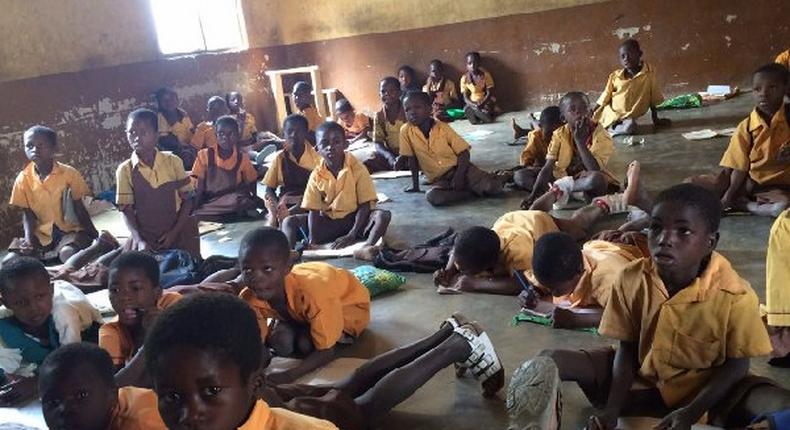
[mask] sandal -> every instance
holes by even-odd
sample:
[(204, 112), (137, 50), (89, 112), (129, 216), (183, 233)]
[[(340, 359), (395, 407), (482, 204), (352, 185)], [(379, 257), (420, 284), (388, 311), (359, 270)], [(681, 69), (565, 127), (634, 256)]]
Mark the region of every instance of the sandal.
[[(440, 328), (443, 328), (449, 324), (453, 328), (454, 332), (457, 328), (472, 322), (466, 316), (459, 312), (455, 312), (447, 319), (440, 324)], [(467, 372), (467, 368), (462, 366), (457, 363), (453, 363), (454, 366), (456, 377), (461, 377), (465, 376)], [(440, 294), (444, 294), (440, 291), (436, 291)]]
[(555, 362), (550, 357), (539, 356), (522, 364), (513, 374), (507, 389), (506, 402), (510, 423), (508, 428), (523, 430), (555, 430), (560, 428), (562, 401), (560, 386), (561, 382)]
[(481, 380), (484, 397), (493, 397), (504, 385), (504, 369), (500, 360), (489, 337), (481, 327), (476, 323), (469, 323), (455, 329), (455, 332), (462, 336), (469, 344), (472, 350), (469, 356), (464, 362), (458, 362), (459, 366), (469, 369), (473, 374), (475, 378)]

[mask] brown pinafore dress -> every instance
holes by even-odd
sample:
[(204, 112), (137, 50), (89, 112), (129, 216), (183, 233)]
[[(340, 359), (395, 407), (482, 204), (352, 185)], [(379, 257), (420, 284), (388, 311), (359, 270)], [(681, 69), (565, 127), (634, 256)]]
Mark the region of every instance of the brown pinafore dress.
[(311, 171), (300, 166), (289, 157), (287, 153), (283, 153), (282, 173), (283, 175), (283, 185), (280, 193), (280, 197), (299, 197), (299, 201), (301, 201), (301, 196), (304, 194)]
[(215, 152), (214, 148), (207, 149), (208, 162), (206, 174), (201, 180), (200, 186), (203, 192), (203, 198), (193, 212), (193, 216), (215, 216), (242, 213), (255, 208), (255, 203), (252, 199), (250, 193), (237, 190), (238, 186), (238, 173), (242, 160), (243, 155), (240, 151), (236, 151), (236, 161), (231, 171), (220, 168), (216, 165)]

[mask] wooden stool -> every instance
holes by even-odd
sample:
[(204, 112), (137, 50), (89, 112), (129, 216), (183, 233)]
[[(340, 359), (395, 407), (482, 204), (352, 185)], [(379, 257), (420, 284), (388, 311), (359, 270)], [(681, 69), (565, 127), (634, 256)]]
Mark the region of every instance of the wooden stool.
[(278, 70), (269, 70), (264, 73), (270, 78), (273, 95), (275, 102), (278, 125), (280, 128), (287, 114), (285, 102), (285, 93), (283, 87), (283, 76), (291, 74), (309, 73), (311, 77), (311, 85), (313, 90), (314, 100), (314, 104), (320, 116), (324, 118), (328, 115), (324, 102), (324, 91), (322, 84), (319, 68), (317, 65)]

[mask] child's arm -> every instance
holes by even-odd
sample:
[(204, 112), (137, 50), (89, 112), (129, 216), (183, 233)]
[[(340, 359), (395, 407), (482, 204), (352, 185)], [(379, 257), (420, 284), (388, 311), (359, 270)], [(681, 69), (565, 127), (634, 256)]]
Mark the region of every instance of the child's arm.
[(371, 211), (370, 202), (364, 202), (359, 205), (356, 214), (354, 224), (349, 232), (345, 235), (335, 240), (331, 247), (334, 249), (339, 249), (344, 248), (354, 243), (361, 234), (363, 230), (368, 223)]
[(455, 190), (463, 190), (467, 188), (467, 173), (469, 168), (470, 162), (470, 154), (469, 150), (466, 150), (457, 155), (458, 159), (455, 173), (453, 177), (453, 184), (452, 188)]
[(403, 190), (408, 193), (413, 192), (420, 192), (419, 181), (419, 165), (416, 156), (407, 156), (408, 160), (410, 171), (411, 169), (412, 185)]
[(0, 407), (9, 407), (21, 405), (36, 398), (38, 390), (38, 381), (36, 376), (31, 377), (12, 377), (14, 380), (0, 387)]
[(731, 169), (730, 176), (730, 184), (721, 199), (722, 208), (726, 211), (732, 208), (738, 193), (747, 179), (748, 172), (735, 169)]
[(385, 158), (391, 166), (394, 166), (396, 159), (396, 155), (386, 146), (383, 143), (377, 142), (374, 144), (376, 152)]
[(315, 233), (316, 219), (320, 216), (320, 212), (316, 210), (309, 210), (308, 215), (308, 245), (314, 245), (315, 243), (314, 237)]
[(37, 223), (37, 218), (34, 212), (28, 208), (23, 209), (23, 224), (25, 239), (28, 244), (35, 249), (40, 248), (41, 245), (36, 234), (35, 234)]
[(458, 279), (452, 289), (463, 292), (469, 292), (517, 296), (522, 289), (513, 278), (509, 276), (481, 277), (462, 275)]
[(545, 191), (549, 184), (553, 179), (553, 170), (555, 163), (555, 159), (547, 159), (546, 162), (538, 174), (531, 192), (529, 196), (522, 201), (521, 206), (522, 209), (529, 209), (533, 201)]
[[(606, 406), (601, 413), (591, 416), (587, 429), (615, 430), (617, 424), (617, 420), (630, 390), (636, 373), (637, 353), (637, 346), (636, 342), (621, 341), (615, 355), (612, 374), (612, 381)], [(598, 421), (601, 425), (591, 424)]]
[(178, 212), (176, 220), (171, 229), (157, 240), (156, 248), (160, 250), (169, 249), (178, 237), (192, 211), (193, 205), (193, 198), (185, 192), (179, 192), (182, 202), (181, 206)]
[(98, 232), (95, 227), (89, 214), (82, 201), (82, 199), (78, 199), (73, 201), (74, 209), (78, 220), (80, 224), (84, 230), (90, 237), (94, 239), (98, 237)]
[(453, 281), (460, 273), (455, 265), (455, 259), (454, 252), (451, 251), (448, 260), (448, 262), (445, 268), (436, 270), (433, 275), (434, 285), (439, 286), (449, 287), (452, 285)]
[(586, 118), (581, 119), (573, 127), (573, 135), (574, 143), (586, 170), (591, 171), (600, 171), (601, 169), (598, 162), (586, 144), (593, 132), (591, 121)]
[(126, 225), (131, 234), (130, 240), (132, 240), (133, 245), (131, 248), (132, 250), (143, 251), (149, 250), (151, 245), (146, 242), (139, 233), (139, 225), (133, 205), (122, 205), (120, 208)]
[(294, 367), (281, 372), (274, 372), (267, 375), (268, 380), (276, 384), (290, 383), (303, 376), (331, 362), (335, 357), (335, 346), (322, 350), (316, 350), (309, 354)]
[(141, 347), (127, 365), (117, 371), (114, 378), (117, 386), (119, 387), (134, 386), (144, 388), (150, 387), (150, 381), (147, 381), (147, 374), (145, 364), (143, 349)]
[(597, 327), (600, 323), (603, 312), (602, 308), (587, 308), (582, 312), (578, 312), (571, 308), (567, 308), (555, 306), (552, 316), (552, 326), (555, 328), (571, 329)]

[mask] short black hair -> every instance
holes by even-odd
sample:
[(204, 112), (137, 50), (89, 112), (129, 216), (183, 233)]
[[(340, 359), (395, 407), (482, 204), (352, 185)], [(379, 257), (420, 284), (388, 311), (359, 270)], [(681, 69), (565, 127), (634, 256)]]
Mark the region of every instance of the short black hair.
[(335, 112), (339, 113), (350, 112), (354, 110), (354, 109), (351, 103), (347, 99), (343, 98), (343, 99), (338, 100), (335, 105)]
[(333, 131), (338, 131), (341, 135), (345, 136), (345, 131), (341, 125), (336, 122), (332, 121), (326, 121), (319, 126), (315, 131), (316, 135), (321, 134), (323, 135), (327, 133)]
[(279, 229), (271, 227), (261, 227), (250, 231), (243, 236), (239, 248), (239, 261), (251, 250), (255, 249), (268, 248), (275, 249), (284, 258), (290, 258), (290, 244), (284, 233)]
[(158, 131), (158, 117), (157, 113), (150, 109), (144, 108), (138, 108), (130, 113), (127, 118), (127, 122), (129, 121), (142, 120), (148, 122), (152, 127), (154, 131)]
[(481, 60), (481, 56), (479, 52), (475, 51), (470, 51), (469, 53), (468, 51), (464, 57), (465, 58), (467, 58), (471, 56), (479, 61)]
[(238, 94), (239, 98), (241, 98), (243, 101), (243, 95), (238, 91), (228, 91), (230, 92), (226, 92), (224, 100), (227, 102), (225, 103), (229, 102), (230, 99), (232, 94)]
[(561, 123), (561, 112), (559, 106), (550, 106), (543, 109), (539, 119), (539, 123), (544, 124), (557, 124)]
[(57, 147), (57, 133), (51, 128), (41, 125), (35, 125), (30, 127), (24, 132), (23, 136), (30, 136), (38, 134), (46, 138), (50, 143), (52, 147)]
[(567, 93), (560, 99), (559, 104), (559, 108), (564, 111), (565, 106), (572, 100), (576, 98), (582, 99), (588, 106), (590, 105), (589, 100), (586, 94), (582, 92), (578, 91), (572, 91)]
[(207, 106), (209, 109), (211, 105), (218, 102), (222, 102), (223, 104), (227, 105), (227, 103), (226, 99), (221, 96), (217, 95), (210, 97), (207, 102)]
[(221, 354), (238, 366), (242, 380), (246, 381), (253, 372), (260, 368), (262, 361), (262, 345), (261, 334), (254, 311), (241, 299), (233, 295), (210, 293), (197, 293), (186, 297), (166, 309), (159, 315), (148, 333), (144, 344), (145, 364), (154, 379), (158, 378), (159, 359), (172, 349), (180, 347), (189, 347)]
[(625, 40), (620, 44), (620, 47), (631, 47), (636, 49), (636, 50), (641, 52), (641, 48), (639, 43), (636, 39), (630, 38), (629, 38)]
[(532, 269), (535, 276), (542, 285), (549, 287), (557, 283), (568, 281), (578, 273), (583, 264), (581, 248), (578, 244), (569, 234), (562, 232), (554, 232), (545, 234), (538, 239), (534, 246), (532, 260)]
[(283, 122), (283, 130), (286, 124), (293, 123), (302, 126), (304, 130), (309, 130), (309, 124), (305, 116), (298, 114), (291, 114), (286, 117)]
[(489, 228), (479, 226), (475, 226), (460, 232), (456, 238), (453, 248), (453, 253), (456, 259), (464, 260), (463, 262), (473, 264), (472, 271), (476, 273), (487, 269), (493, 266), (499, 258), (500, 250), (500, 239), (496, 233)]
[(404, 72), (409, 75), (412, 79), (413, 80), (415, 79), (416, 73), (414, 69), (411, 66), (407, 65), (403, 65), (399, 67), (398, 72)]
[(228, 115), (224, 115), (220, 117), (215, 121), (215, 129), (219, 129), (220, 124), (222, 124), (233, 127), (238, 131), (240, 131), (240, 126), (238, 120), (234, 116)]
[(169, 87), (162, 87), (158, 89), (157, 89), (154, 94), (156, 100), (158, 104), (161, 103), (161, 99), (167, 94), (176, 94), (177, 96), (177, 93), (173, 88)]
[(714, 193), (707, 189), (700, 186), (688, 183), (683, 183), (671, 187), (659, 193), (654, 202), (654, 208), (660, 204), (672, 202), (680, 204), (681, 206), (694, 208), (705, 221), (708, 227), (709, 232), (713, 233), (719, 231), (722, 210), (721, 201)]
[(442, 69), (444, 69), (444, 64), (441, 60), (437, 59), (434, 59), (430, 61), (429, 66), (436, 66)]
[(155, 288), (160, 286), (160, 269), (157, 260), (149, 254), (137, 251), (127, 251), (120, 254), (111, 264), (109, 268), (109, 278), (116, 276), (119, 271), (127, 269), (134, 269), (141, 270), (150, 281)]
[(395, 77), (391, 76), (385, 76), (380, 82), (380, 86), (391, 84), (399, 88), (400, 90), (400, 84), (399, 80)]
[(307, 82), (303, 81), (298, 81), (293, 85), (292, 90), (292, 91), (295, 95), (297, 92), (304, 91), (308, 91), (308, 92), (312, 90), (312, 87)]
[(404, 102), (407, 100), (418, 100), (428, 106), (432, 106), (432, 101), (430, 96), (426, 93), (422, 91), (414, 90), (408, 92), (404, 98)]
[(19, 279), (37, 276), (41, 276), (50, 279), (50, 275), (42, 262), (35, 258), (23, 256), (18, 256), (2, 264), (2, 268), (0, 268), (0, 295), (5, 294), (11, 283)]
[(114, 366), (109, 353), (94, 343), (81, 342), (64, 345), (58, 348), (48, 355), (39, 368), (38, 386), (41, 391), (52, 384), (56, 384), (63, 378), (71, 374), (81, 365), (86, 365), (93, 369), (101, 382), (109, 388), (115, 387), (114, 373)]
[(773, 77), (778, 81), (784, 85), (788, 85), (790, 82), (790, 75), (787, 68), (784, 65), (776, 63), (768, 63), (758, 68), (752, 75), (763, 74), (769, 75)]

